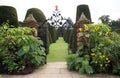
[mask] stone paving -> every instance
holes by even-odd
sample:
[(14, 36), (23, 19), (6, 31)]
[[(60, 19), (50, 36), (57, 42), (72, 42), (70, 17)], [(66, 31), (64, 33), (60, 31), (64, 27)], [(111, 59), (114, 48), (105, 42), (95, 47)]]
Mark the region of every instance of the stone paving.
[(101, 74), (87, 75), (83, 74), (85, 75), (80, 75), (80, 74), (74, 71), (68, 71), (67, 69), (66, 62), (55, 62), (51, 63), (48, 63), (42, 67), (40, 67), (40, 68), (35, 70), (33, 73), (25, 75), (2, 75), (3, 78), (120, 78), (120, 76), (116, 76), (112, 75)]

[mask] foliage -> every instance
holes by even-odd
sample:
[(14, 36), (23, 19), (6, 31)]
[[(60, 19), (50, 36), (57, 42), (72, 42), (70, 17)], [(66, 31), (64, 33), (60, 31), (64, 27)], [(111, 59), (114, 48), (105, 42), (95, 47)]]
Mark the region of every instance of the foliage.
[(48, 38), (50, 38), (50, 34), (48, 28), (48, 26), (46, 22), (46, 18), (44, 14), (40, 9), (36, 8), (30, 8), (29, 10), (28, 8), (25, 18), (27, 18), (29, 14), (32, 14), (33, 16), (37, 21), (40, 25), (38, 29), (38, 37), (40, 37), (43, 42), (44, 45), (43, 46), (45, 49), (46, 54), (50, 53), (49, 52), (50, 39)]
[(10, 6), (0, 6), (0, 24), (2, 24), (8, 21), (12, 28), (13, 27), (15, 26), (16, 28), (18, 25), (18, 20), (17, 13), (15, 8)]
[(43, 43), (41, 40), (39, 40), (32, 35), (35, 30), (35, 29), (25, 27), (21, 28), (22, 27), (14, 28), (8, 28), (9, 25), (7, 24), (5, 24), (0, 27), (0, 69), (2, 69), (2, 71), (9, 72), (19, 72), (25, 70), (27, 68), (34, 68), (44, 64), (45, 62), (45, 57), (46, 55), (44, 51), (44, 48), (42, 47)]
[(44, 25), (39, 27), (38, 30), (38, 37), (40, 37), (43, 42), (44, 45), (43, 46), (45, 49), (46, 54), (50, 53), (49, 52), (50, 41), (49, 37), (50, 39), (50, 32), (49, 32), (47, 24), (45, 23)]
[(103, 16), (99, 17), (99, 20), (101, 20), (101, 22), (110, 26), (112, 30), (112, 31), (116, 31), (116, 32), (120, 33), (120, 28), (119, 30), (120, 26), (120, 19), (116, 20), (114, 20), (110, 19), (110, 16), (108, 15), (101, 15)]
[(89, 64), (89, 55), (86, 55), (82, 57), (79, 57), (78, 54), (72, 54), (68, 56), (66, 60), (67, 60), (67, 65), (69, 70), (76, 70), (81, 74), (86, 73), (90, 74), (93, 73), (93, 69), (92, 68)]
[(109, 25), (110, 21), (110, 18), (109, 17), (111, 16), (107, 15), (101, 15), (103, 16), (99, 17), (99, 20), (103, 21), (101, 22), (108, 25)]
[(72, 54), (70, 55), (66, 58), (67, 64), (69, 70), (75, 70), (75, 63), (77, 62), (75, 62), (77, 58), (77, 55), (76, 54)]
[(92, 21), (91, 18), (89, 7), (88, 5), (78, 5), (77, 8), (76, 21), (78, 21), (82, 13), (83, 12), (87, 18), (89, 21), (90, 19), (90, 23)]
[[(119, 69), (120, 71), (120, 51), (119, 53), (120, 49), (120, 35), (114, 32), (111, 32), (111, 30), (110, 26), (107, 25), (102, 23), (103, 24), (85, 24), (83, 27), (79, 28), (79, 32), (83, 33), (82, 34), (82, 36), (85, 40), (85, 42), (81, 42), (80, 46), (77, 53), (79, 58), (83, 58), (87, 55), (90, 59), (91, 60), (88, 60), (89, 65), (91, 66), (95, 74), (96, 73), (109, 73), (118, 74), (118, 75), (120, 74)], [(82, 53), (82, 57), (81, 55)]]
[(29, 14), (32, 14), (33, 16), (37, 21), (38, 22), (40, 23), (45, 21), (46, 19), (45, 15), (44, 14), (40, 9), (36, 8), (31, 8), (27, 10), (27, 14), (26, 14), (25, 18), (27, 18)]
[(44, 45), (43, 46), (45, 49), (46, 54), (50, 53), (49, 52), (50, 39), (48, 38), (50, 38), (50, 34), (48, 28), (48, 26), (46, 22), (46, 18), (44, 14), (40, 9), (36, 8), (30, 8), (29, 10), (28, 8), (25, 18), (27, 18), (29, 14), (32, 14), (33, 16), (37, 21), (40, 25), (38, 29), (38, 37), (40, 37), (43, 42)]
[(112, 30), (117, 32), (120, 33), (120, 19), (116, 20), (111, 20), (110, 25), (110, 26), (112, 29)]
[(49, 26), (48, 29), (51, 35), (52, 40), (53, 44), (58, 38), (57, 33), (57, 29), (55, 27), (51, 26)]

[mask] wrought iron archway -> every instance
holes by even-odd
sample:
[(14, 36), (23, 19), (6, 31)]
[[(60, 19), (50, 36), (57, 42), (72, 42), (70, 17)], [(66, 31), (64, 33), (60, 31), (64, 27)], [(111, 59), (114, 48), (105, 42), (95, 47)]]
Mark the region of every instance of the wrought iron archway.
[(72, 28), (73, 24), (72, 20), (70, 18), (66, 18), (62, 16), (59, 10), (57, 4), (55, 7), (55, 11), (53, 11), (53, 13), (51, 17), (46, 20), (46, 22), (50, 24), (50, 26), (53, 26), (57, 28), (60, 27), (65, 27), (65, 28), (69, 26), (65, 24), (69, 24), (70, 26), (68, 27)]

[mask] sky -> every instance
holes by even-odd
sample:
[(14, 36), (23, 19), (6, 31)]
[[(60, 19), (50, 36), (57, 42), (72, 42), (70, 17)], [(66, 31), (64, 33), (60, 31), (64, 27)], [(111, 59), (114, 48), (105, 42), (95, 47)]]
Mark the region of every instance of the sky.
[(116, 19), (120, 18), (120, 0), (0, 0), (0, 5), (6, 5), (15, 7), (17, 11), (18, 16), (18, 20), (21, 21), (23, 21), (25, 17), (27, 10), (31, 8), (37, 8), (41, 10), (44, 14), (47, 17), (45, 18), (49, 18), (52, 14), (55, 9), (55, 6), (58, 5), (58, 8), (61, 12), (62, 16), (66, 18), (70, 17), (71, 18), (73, 22), (75, 22), (76, 16), (76, 10), (77, 6), (82, 4), (86, 4), (88, 5), (90, 10), (91, 16), (93, 22), (98, 22), (98, 18), (103, 15), (110, 15), (110, 18), (113, 20), (118, 20)]

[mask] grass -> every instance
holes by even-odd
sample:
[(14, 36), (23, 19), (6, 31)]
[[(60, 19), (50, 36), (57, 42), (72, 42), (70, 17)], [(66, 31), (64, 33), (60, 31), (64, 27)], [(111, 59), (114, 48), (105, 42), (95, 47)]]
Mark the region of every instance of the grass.
[(66, 43), (65, 42), (62, 37), (59, 37), (57, 41), (56, 42), (56, 43), (51, 44), (49, 48), (49, 50), (50, 50), (48, 55), (47, 58), (47, 62), (61, 62), (65, 61), (66, 58), (68, 54), (68, 44)]

